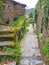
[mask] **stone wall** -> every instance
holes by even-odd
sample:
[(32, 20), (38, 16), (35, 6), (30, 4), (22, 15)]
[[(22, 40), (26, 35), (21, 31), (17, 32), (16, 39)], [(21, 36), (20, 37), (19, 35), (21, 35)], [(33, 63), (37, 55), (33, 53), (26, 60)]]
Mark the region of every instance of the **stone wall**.
[(20, 4), (15, 4), (14, 6), (14, 2), (11, 0), (4, 0), (3, 5), (3, 15), (2, 16), (3, 22), (9, 23), (10, 22), (14, 19), (15, 16), (24, 16), (25, 14), (25, 6)]
[(46, 29), (47, 32), (46, 41), (49, 40), (49, 22), (48, 20), (47, 31)]
[(39, 11), (37, 18), (37, 28), (39, 32), (41, 32), (42, 24), (42, 8), (40, 8)]
[(43, 28), (43, 32), (45, 40), (45, 41), (49, 40), (49, 19), (46, 25), (47, 26)]
[(15, 14), (14, 9), (13, 3), (11, 1), (7, 0), (3, 2), (3, 22), (9, 23), (7, 22), (12, 21)]
[(42, 32), (44, 36), (45, 41), (49, 40), (49, 20), (48, 18), (48, 22), (45, 27), (44, 25), (43, 27), (42, 22), (42, 8), (40, 8), (38, 13), (37, 20), (37, 28), (40, 33)]
[(16, 16), (24, 16), (25, 14), (25, 7), (21, 6), (23, 5), (18, 5), (18, 4), (14, 6), (15, 10)]

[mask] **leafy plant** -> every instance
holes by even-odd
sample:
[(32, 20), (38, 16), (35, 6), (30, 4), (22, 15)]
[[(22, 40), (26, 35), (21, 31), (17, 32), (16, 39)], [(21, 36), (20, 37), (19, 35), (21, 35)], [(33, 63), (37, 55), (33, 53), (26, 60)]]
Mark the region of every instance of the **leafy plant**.
[(40, 33), (37, 29), (34, 31), (38, 37), (40, 35)]
[(0, 0), (0, 12), (3, 8), (2, 4), (3, 2), (3, 0)]
[(29, 18), (33, 18), (33, 13), (31, 12), (30, 11)]
[(22, 17), (20, 17), (16, 20), (15, 20), (9, 24), (11, 25), (11, 26), (19, 28), (20, 27), (21, 27), (24, 22), (25, 18), (23, 15)]
[(2, 19), (0, 17), (0, 25), (2, 23)]
[(45, 26), (46, 26), (48, 22), (49, 12), (49, 0), (38, 0), (36, 7), (35, 6), (34, 17), (35, 21), (37, 21), (38, 14), (40, 9), (42, 9), (42, 25)]
[(49, 59), (49, 40), (43, 45), (42, 49), (41, 53), (42, 51), (42, 55), (43, 53), (47, 58), (48, 61)]

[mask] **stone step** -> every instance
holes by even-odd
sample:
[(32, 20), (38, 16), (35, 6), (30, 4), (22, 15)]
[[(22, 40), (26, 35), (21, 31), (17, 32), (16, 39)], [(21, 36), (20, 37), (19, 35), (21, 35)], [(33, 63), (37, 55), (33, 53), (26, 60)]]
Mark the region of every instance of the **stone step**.
[(15, 29), (11, 26), (7, 25), (0, 25), (0, 31), (4, 31), (2, 32), (8, 31), (13, 32), (14, 30)]
[(14, 62), (11, 62), (5, 65), (16, 65), (16, 61), (12, 61)]
[(7, 40), (7, 41), (14, 38), (16, 34), (17, 33), (11, 32), (7, 31), (9, 32), (0, 32), (0, 41), (2, 41)]
[(39, 59), (37, 60), (42, 60), (42, 57), (41, 56), (37, 56), (36, 59), (36, 60)]
[(39, 60), (31, 60), (30, 65), (43, 65), (43, 61)]
[(0, 56), (10, 56), (10, 53), (7, 51), (0, 51)]
[(41, 54), (40, 53), (36, 53), (35, 57), (36, 55), (36, 60), (39, 59), (37, 60), (42, 60)]
[(40, 60), (37, 60), (27, 59), (26, 58), (21, 60), (19, 65), (44, 65), (44, 62)]
[(16, 32), (12, 31), (0, 31), (0, 35), (8, 34), (12, 34), (13, 33), (14, 34)]
[(12, 37), (0, 37), (0, 42), (3, 41), (13, 41), (15, 39)]
[(14, 61), (6, 63), (2, 62), (0, 65), (16, 65), (16, 61)]
[(0, 42), (0, 47), (5, 46), (13, 46), (14, 45), (14, 41), (2, 41), (4, 42)]
[(14, 39), (15, 35), (16, 34), (3, 34), (5, 35), (0, 35), (0, 41), (9, 41)]
[(14, 37), (16, 35), (14, 34), (3, 34), (5, 35), (0, 35), (0, 39), (2, 37)]

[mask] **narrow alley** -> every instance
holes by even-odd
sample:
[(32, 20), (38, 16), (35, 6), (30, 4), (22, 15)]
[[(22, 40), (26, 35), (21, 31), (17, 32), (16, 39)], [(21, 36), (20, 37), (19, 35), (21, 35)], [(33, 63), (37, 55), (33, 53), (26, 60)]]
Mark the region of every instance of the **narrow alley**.
[(28, 31), (26, 35), (24, 37), (21, 42), (21, 46), (22, 56), (22, 60), (20, 61), (20, 65), (45, 65), (43, 61), (40, 53), (40, 49), (39, 49), (37, 36), (34, 32), (34, 28), (33, 30), (32, 25), (31, 23), (29, 27), (27, 27)]

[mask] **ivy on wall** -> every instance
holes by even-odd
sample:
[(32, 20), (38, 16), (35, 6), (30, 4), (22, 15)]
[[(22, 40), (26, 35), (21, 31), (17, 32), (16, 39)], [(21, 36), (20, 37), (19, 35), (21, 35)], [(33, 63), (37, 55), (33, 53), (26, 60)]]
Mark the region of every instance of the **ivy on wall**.
[(3, 5), (3, 0), (0, 0), (0, 25), (2, 22), (2, 16), (3, 6), (2, 3)]
[(2, 4), (3, 2), (3, 0), (0, 0), (0, 12), (3, 8)]
[[(34, 17), (36, 22), (37, 21), (37, 16), (38, 16), (39, 10), (40, 8), (42, 8), (42, 26), (45, 27), (45, 30), (47, 28), (47, 25), (48, 25), (48, 17), (49, 17), (49, 0), (38, 0), (38, 2), (35, 8), (35, 13), (34, 13)], [(45, 56), (45, 59), (47, 63), (49, 63), (49, 40), (47, 40), (47, 42), (45, 42), (45, 40), (43, 40), (43, 38), (41, 38), (42, 40), (41, 44), (42, 44), (42, 53)], [(35, 31), (37, 33), (37, 31)], [(47, 58), (47, 59), (46, 58)], [(47, 62), (48, 61), (48, 62)], [(48, 65), (49, 65), (49, 64)]]
[(37, 18), (40, 7), (41, 9), (42, 4), (42, 0), (39, 0), (36, 5), (34, 13), (34, 18), (36, 22), (37, 20)]
[(40, 8), (42, 8), (42, 24), (46, 26), (47, 21), (48, 23), (49, 11), (49, 0), (38, 0), (38, 3), (36, 5), (35, 10), (35, 14), (34, 17), (36, 22), (37, 20), (38, 13)]

